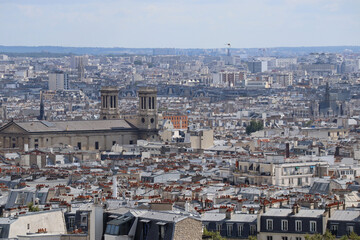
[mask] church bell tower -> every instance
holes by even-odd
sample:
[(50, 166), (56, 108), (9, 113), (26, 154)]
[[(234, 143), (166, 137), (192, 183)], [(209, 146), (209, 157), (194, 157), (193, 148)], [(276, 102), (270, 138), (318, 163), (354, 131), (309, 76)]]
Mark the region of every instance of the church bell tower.
[(157, 107), (157, 91), (156, 87), (140, 87), (138, 91), (139, 105), (139, 109), (138, 128), (141, 130), (150, 131), (157, 131), (158, 122)]
[(100, 119), (104, 120), (115, 119), (119, 119), (120, 117), (118, 105), (118, 99), (119, 89), (116, 87), (103, 87), (101, 90), (101, 106)]

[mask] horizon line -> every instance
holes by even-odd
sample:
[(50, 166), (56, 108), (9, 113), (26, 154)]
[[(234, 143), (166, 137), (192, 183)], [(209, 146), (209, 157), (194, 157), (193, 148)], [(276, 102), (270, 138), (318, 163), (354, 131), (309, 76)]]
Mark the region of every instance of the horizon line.
[[(225, 49), (229, 48), (225, 46), (223, 47), (214, 47), (210, 48), (208, 47), (204, 48), (198, 47), (124, 47), (116, 46), (112, 47), (96, 46), (71, 46), (51, 45), (0, 45), (0, 47), (27, 47), (31, 48), (48, 47), (69, 48), (98, 48), (111, 49), (115, 48), (130, 49)], [(331, 45), (315, 46), (317, 45), (309, 46), (302, 46), (298, 45), (300, 46), (287, 46), (265, 47), (229, 47), (232, 49), (266, 49), (287, 48), (313, 48), (332, 47), (360, 47), (360, 45)]]

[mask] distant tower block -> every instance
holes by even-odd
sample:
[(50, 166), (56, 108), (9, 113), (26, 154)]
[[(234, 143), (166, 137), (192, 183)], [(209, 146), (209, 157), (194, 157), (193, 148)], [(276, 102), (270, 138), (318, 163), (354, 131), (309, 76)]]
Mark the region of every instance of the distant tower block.
[(152, 131), (157, 130), (158, 123), (157, 108), (157, 91), (156, 87), (140, 87), (138, 91), (139, 103), (139, 113), (138, 126), (140, 130), (148, 130)]
[(116, 87), (103, 87), (101, 90), (101, 109), (100, 118), (103, 119), (119, 119), (120, 117), (118, 105), (118, 97), (119, 89)]

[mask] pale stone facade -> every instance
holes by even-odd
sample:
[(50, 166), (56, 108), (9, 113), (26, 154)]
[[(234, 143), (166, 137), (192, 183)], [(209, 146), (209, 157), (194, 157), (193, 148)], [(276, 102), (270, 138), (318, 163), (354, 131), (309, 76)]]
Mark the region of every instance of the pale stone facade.
[(173, 240), (185, 240), (183, 239), (192, 240), (201, 240), (202, 238), (202, 225), (201, 221), (189, 217), (176, 223), (175, 227), (174, 236)]
[(113, 88), (107, 88), (102, 90), (102, 105), (101, 114), (103, 118), (101, 120), (83, 121), (65, 121), (51, 122), (45, 121), (23, 122), (15, 122), (11, 121), (0, 128), (0, 149), (4, 150), (9, 149), (16, 149), (22, 151), (26, 151), (39, 148), (44, 148), (62, 145), (68, 145), (76, 147), (80, 150), (97, 150), (101, 151), (110, 150), (113, 145), (117, 144), (121, 145), (130, 144), (136, 144), (138, 139), (150, 140), (154, 140), (158, 139), (158, 132), (157, 128), (158, 124), (157, 107), (157, 93), (156, 88), (146, 87), (139, 89), (139, 102), (140, 102), (138, 119), (134, 121), (118, 119), (117, 89)]

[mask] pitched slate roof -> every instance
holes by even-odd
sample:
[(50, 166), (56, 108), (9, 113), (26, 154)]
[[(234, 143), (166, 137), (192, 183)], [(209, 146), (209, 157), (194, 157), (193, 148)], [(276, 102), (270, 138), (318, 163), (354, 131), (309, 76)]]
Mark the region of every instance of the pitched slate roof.
[(335, 210), (332, 214), (329, 220), (340, 221), (360, 221), (360, 211), (346, 210)]
[(225, 213), (211, 212), (205, 212), (201, 218), (201, 221), (206, 222), (214, 222), (226, 220), (226, 222), (253, 222), (257, 220), (257, 216), (256, 214), (252, 214), (234, 213), (231, 218), (232, 219), (226, 219), (226, 215)]
[(316, 218), (321, 217), (325, 210), (318, 210), (300, 209), (298, 213), (294, 215), (292, 215), (292, 209), (285, 209), (271, 208), (264, 213), (263, 216), (269, 216), (284, 217), (289, 215), (292, 217), (311, 218)]

